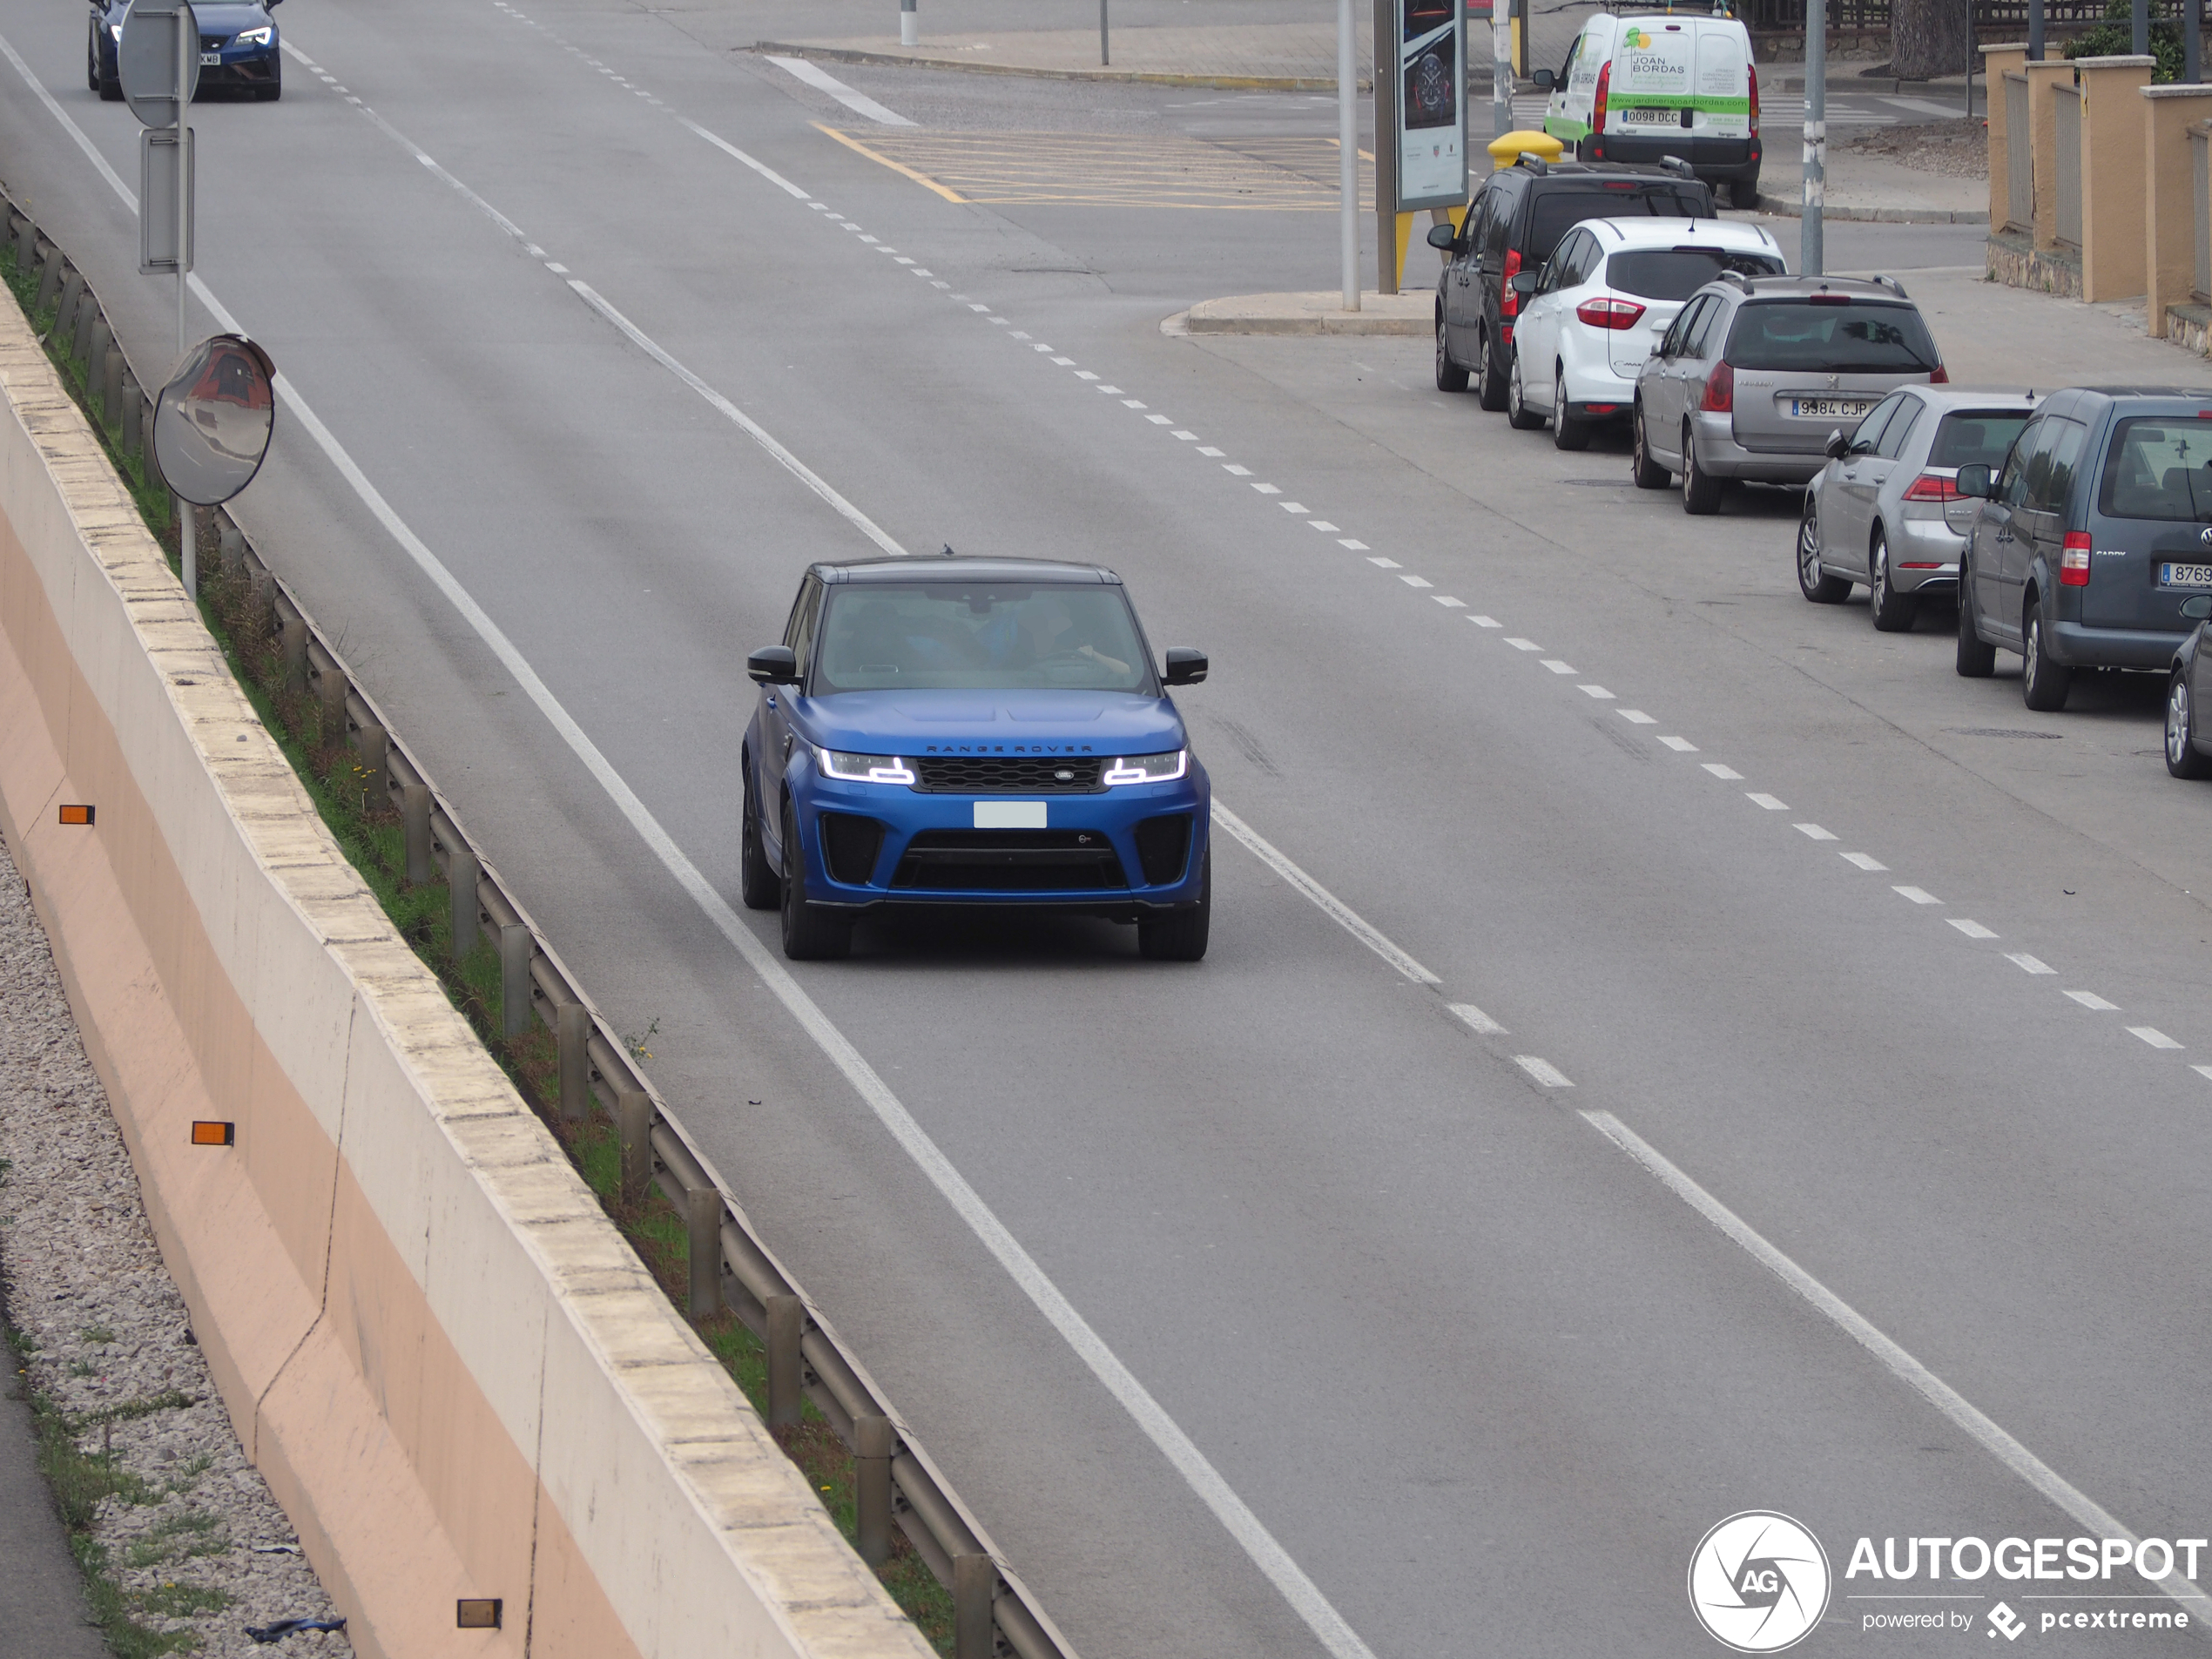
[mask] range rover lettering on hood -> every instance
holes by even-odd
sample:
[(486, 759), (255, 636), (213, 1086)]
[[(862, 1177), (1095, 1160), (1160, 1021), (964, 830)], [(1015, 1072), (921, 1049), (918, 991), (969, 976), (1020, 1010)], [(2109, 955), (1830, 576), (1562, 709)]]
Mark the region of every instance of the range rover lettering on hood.
[(922, 752), (926, 754), (1089, 754), (1095, 752), (1092, 745), (1017, 744), (932, 744), (923, 746)]

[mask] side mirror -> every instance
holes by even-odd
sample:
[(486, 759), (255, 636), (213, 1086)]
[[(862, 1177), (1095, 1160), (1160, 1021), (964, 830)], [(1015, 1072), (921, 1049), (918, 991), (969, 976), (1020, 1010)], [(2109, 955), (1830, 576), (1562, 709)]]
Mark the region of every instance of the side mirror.
[(1959, 496), (1985, 499), (1993, 499), (1993, 482), (1991, 467), (1984, 463), (1973, 463), (1959, 468), (1955, 481), (1955, 489)]
[(1164, 683), (1170, 685), (1192, 685), (1204, 681), (1208, 677), (1209, 663), (1206, 653), (1191, 648), (1169, 648), (1164, 653)]
[(1510, 287), (1515, 293), (1525, 297), (1534, 294), (1537, 290), (1541, 278), (1539, 273), (1524, 271), (1516, 273), (1511, 280)]
[(1456, 247), (1458, 233), (1452, 225), (1446, 223), (1431, 226), (1426, 234), (1427, 245), (1447, 253)]
[(1548, 69), (1539, 69), (1533, 73), (1532, 81), (1536, 90), (1548, 93), (1556, 90), (1558, 84), (1554, 72)]
[(765, 685), (798, 683), (800, 676), (795, 655), (790, 647), (779, 644), (755, 651), (748, 658), (747, 671), (752, 680)]
[(2181, 614), (2187, 619), (2202, 621), (2212, 617), (2212, 595), (2199, 594), (2185, 599), (2181, 607)]
[(1849, 453), (1850, 446), (1849, 441), (1840, 428), (1831, 430), (1824, 447), (1824, 452), (1830, 459), (1842, 459)]

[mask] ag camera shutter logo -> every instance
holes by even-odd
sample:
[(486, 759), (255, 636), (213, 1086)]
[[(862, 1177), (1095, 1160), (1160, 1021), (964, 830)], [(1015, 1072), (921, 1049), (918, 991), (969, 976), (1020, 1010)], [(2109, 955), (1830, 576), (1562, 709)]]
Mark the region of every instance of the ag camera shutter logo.
[(1697, 1621), (1718, 1642), (1738, 1653), (1765, 1654), (1784, 1650), (1803, 1639), (1819, 1622), (1830, 1599), (1832, 1575), (1824, 1550), (1811, 1531), (1794, 1520), (1779, 1513), (1754, 1510), (1730, 1516), (1709, 1530), (1694, 1552), (1689, 1572), (1689, 1595)]

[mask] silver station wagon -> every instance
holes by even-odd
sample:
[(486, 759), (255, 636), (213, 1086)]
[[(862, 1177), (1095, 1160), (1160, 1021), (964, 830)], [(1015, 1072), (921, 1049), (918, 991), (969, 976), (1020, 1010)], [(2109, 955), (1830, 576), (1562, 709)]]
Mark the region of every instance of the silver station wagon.
[(1947, 381), (1938, 350), (1918, 310), (1895, 280), (1728, 274), (1704, 287), (1686, 305), (1638, 375), (1633, 415), (1633, 474), (1639, 488), (1662, 489), (1679, 475), (1686, 512), (1714, 513), (1730, 480), (1802, 487), (1825, 466), (1827, 437), (1841, 424), (1854, 425), (1900, 384)]

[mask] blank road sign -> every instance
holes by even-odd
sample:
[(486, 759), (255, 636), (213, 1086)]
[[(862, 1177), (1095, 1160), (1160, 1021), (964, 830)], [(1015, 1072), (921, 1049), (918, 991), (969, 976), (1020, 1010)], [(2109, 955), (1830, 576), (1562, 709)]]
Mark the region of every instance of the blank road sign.
[(177, 91), (179, 54), (177, 31), (181, 22), (187, 47), (182, 55), (185, 78), (183, 103), (191, 102), (199, 77), (199, 25), (187, 0), (134, 0), (127, 11), (118, 48), (118, 77), (128, 105), (143, 125), (151, 127), (172, 127), (180, 124)]
[(184, 129), (185, 149), (185, 209), (179, 237), (177, 128), (149, 129), (141, 132), (141, 272), (145, 273), (174, 273), (192, 269), (192, 204), (196, 185), (196, 152), (191, 128)]

